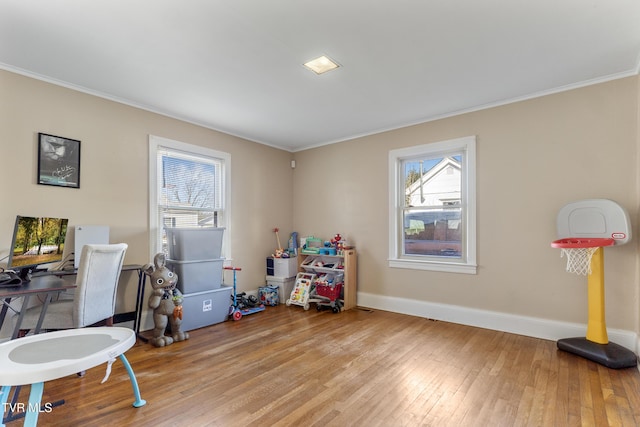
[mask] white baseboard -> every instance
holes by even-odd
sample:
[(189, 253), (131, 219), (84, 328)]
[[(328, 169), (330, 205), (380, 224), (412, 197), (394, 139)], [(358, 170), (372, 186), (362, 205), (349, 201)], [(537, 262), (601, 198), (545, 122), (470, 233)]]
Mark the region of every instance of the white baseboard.
[[(358, 306), (382, 310), (460, 324), (555, 341), (562, 338), (579, 337), (584, 337), (586, 333), (586, 324), (578, 324), (490, 311), (458, 306), (371, 294), (363, 292), (358, 292), (357, 297)], [(636, 333), (629, 331), (612, 329), (608, 328), (607, 333), (610, 341), (620, 345), (640, 355), (640, 342)]]

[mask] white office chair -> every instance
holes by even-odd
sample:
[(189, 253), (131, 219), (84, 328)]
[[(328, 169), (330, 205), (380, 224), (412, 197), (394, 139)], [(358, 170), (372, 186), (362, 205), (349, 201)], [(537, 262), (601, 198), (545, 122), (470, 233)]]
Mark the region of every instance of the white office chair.
[[(49, 304), (41, 327), (42, 330), (56, 330), (76, 328), (101, 324), (112, 325), (115, 308), (118, 282), (128, 244), (122, 244), (98, 245), (85, 245), (82, 250), (81, 262), (78, 269), (74, 299), (54, 301)], [(21, 331), (31, 330), (35, 329), (41, 312), (42, 306), (27, 308), (20, 327)]]

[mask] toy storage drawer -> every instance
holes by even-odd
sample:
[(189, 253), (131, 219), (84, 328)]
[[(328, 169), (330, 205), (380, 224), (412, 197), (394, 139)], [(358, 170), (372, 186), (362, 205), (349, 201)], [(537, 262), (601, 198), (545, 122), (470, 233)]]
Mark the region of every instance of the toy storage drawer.
[(231, 301), (232, 286), (223, 286), (212, 291), (187, 294), (183, 295), (183, 316), (181, 328), (184, 332), (218, 323), (224, 322), (227, 318)]
[(297, 273), (298, 267), (298, 261), (297, 257), (285, 258), (278, 258), (268, 257), (266, 261), (267, 269), (267, 275), (270, 276), (282, 277), (286, 278), (291, 277), (295, 277)]
[(193, 261), (179, 261), (171, 259), (167, 259), (166, 263), (168, 268), (178, 275), (178, 282), (177, 287), (183, 294), (207, 291), (219, 288), (222, 282), (223, 258), (217, 259)]
[(221, 257), (224, 228), (217, 228), (209, 227), (207, 228), (166, 228), (168, 249), (170, 259), (183, 261), (190, 260), (198, 260), (215, 259)]

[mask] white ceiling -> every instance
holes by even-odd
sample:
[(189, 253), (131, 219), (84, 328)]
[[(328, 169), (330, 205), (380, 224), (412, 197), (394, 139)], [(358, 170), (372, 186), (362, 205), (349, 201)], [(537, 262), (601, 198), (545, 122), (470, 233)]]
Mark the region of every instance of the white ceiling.
[[(483, 108), (638, 73), (640, 46), (640, 0), (265, 0), (0, 0), (0, 68), (9, 70), (136, 106), (268, 145), (295, 151)], [(343, 67), (318, 77), (300, 64), (325, 53)]]

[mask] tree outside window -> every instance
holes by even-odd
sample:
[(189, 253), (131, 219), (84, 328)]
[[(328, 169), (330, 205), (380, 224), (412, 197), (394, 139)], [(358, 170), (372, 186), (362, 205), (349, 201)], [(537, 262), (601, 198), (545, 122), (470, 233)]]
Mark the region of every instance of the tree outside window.
[[(229, 196), (230, 156), (226, 153), (152, 136), (150, 140), (151, 180), (150, 193), (150, 221), (153, 232), (151, 245), (153, 254), (161, 251), (168, 253), (165, 228), (222, 227), (228, 228)], [(230, 249), (227, 242), (223, 248), (223, 253), (229, 254)]]

